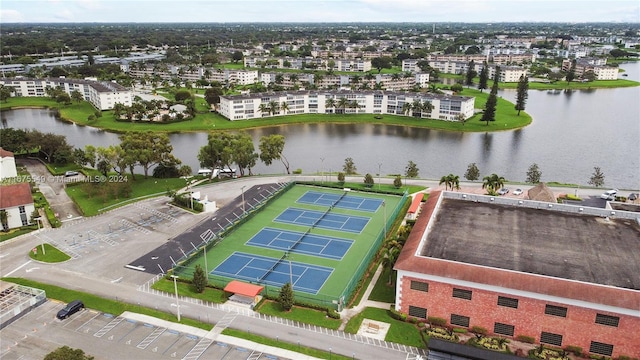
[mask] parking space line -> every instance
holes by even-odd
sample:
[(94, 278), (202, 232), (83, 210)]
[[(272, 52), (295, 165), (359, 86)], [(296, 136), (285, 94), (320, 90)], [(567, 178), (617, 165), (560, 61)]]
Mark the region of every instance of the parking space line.
[(137, 345), (137, 348), (144, 349), (145, 349), (163, 333), (168, 329), (161, 327), (154, 329), (154, 331), (150, 334)]
[(123, 318), (118, 316), (113, 320), (95, 333), (94, 336), (97, 337), (101, 337), (103, 336), (125, 319)]
[(75, 331), (78, 332), (80, 332), (80, 329), (86, 325), (100, 315), (100, 313), (98, 312), (96, 312), (96, 315), (92, 317), (92, 318), (88, 320), (84, 323), (79, 326)]

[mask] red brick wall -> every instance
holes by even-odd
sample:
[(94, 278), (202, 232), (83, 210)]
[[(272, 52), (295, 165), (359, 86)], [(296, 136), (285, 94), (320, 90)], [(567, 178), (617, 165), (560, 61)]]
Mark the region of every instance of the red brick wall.
[[(410, 305), (427, 309), (427, 316), (443, 317), (449, 323), (452, 313), (470, 317), (469, 327), (480, 326), (493, 333), (494, 323), (498, 322), (515, 326), (514, 336), (523, 335), (531, 336), (539, 343), (541, 331), (562, 335), (562, 347), (569, 345), (578, 346), (588, 352), (592, 341), (614, 345), (613, 358), (622, 355), (640, 357), (640, 309), (637, 317), (612, 313), (574, 306), (490, 291), (451, 285), (446, 283), (423, 280), (417, 278), (403, 277), (400, 288), (400, 311), (407, 313)], [(596, 313), (620, 317), (619, 327), (595, 324)], [(565, 307), (567, 311), (567, 318), (544, 314), (547, 304)], [(497, 305), (498, 296), (514, 298), (519, 300), (517, 309)], [(453, 287), (472, 291), (472, 300), (468, 300), (452, 297)], [(412, 280), (429, 283), (428, 292), (413, 290), (409, 287)]]

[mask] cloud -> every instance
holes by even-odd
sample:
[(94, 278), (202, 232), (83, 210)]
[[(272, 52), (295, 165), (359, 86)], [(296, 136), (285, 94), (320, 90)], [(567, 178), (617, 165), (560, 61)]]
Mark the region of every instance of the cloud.
[(79, 7), (85, 10), (99, 10), (104, 8), (102, 4), (99, 0), (78, 0), (77, 3), (78, 7)]
[(5, 22), (9, 23), (14, 22), (23, 22), (24, 20), (24, 16), (19, 11), (10, 9), (0, 9), (0, 18), (1, 22)]
[(58, 21), (62, 21), (64, 22), (68, 21), (70, 22), (74, 21), (75, 17), (73, 13), (70, 10), (66, 9), (65, 10), (59, 11), (54, 14), (54, 18)]

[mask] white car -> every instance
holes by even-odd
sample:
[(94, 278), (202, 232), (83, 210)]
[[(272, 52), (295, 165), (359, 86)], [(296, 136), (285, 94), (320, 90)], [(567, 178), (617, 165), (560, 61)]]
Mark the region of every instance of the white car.
[(523, 192), (523, 190), (519, 188), (517, 189), (513, 192), (514, 193), (512, 194), (517, 196), (522, 194)]
[(604, 193), (600, 195), (601, 200), (602, 199), (609, 200), (613, 200), (618, 191), (617, 189), (614, 189), (606, 191)]

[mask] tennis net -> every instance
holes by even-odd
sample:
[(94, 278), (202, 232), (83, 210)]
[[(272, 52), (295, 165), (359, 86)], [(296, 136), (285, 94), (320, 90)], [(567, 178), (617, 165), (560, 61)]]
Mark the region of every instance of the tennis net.
[(257, 282), (259, 283), (263, 281), (268, 275), (272, 273), (275, 268), (287, 257), (287, 253), (285, 252), (281, 257), (281, 258), (276, 261), (258, 280)]

